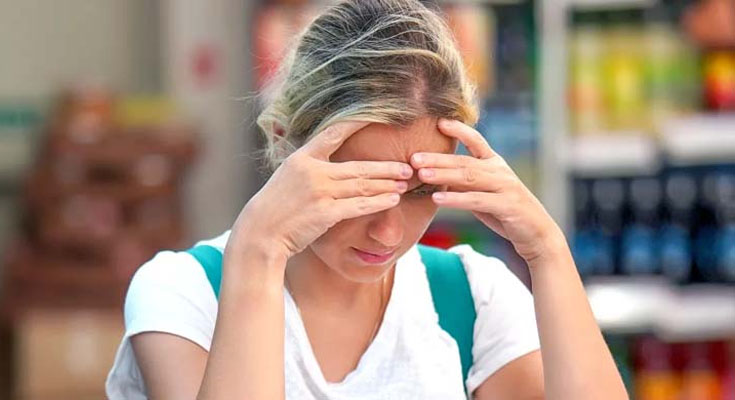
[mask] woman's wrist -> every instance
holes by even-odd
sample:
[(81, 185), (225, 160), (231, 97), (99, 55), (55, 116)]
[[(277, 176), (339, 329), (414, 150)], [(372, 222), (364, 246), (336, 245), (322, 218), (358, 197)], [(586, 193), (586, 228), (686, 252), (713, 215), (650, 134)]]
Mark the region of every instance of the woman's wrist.
[(565, 237), (560, 228), (557, 225), (546, 237), (540, 245), (541, 250), (536, 257), (525, 260), (531, 272), (543, 268), (552, 268), (556, 265), (573, 263), (570, 249)]
[(255, 259), (259, 260), (262, 265), (275, 268), (282, 267), (280, 272), (282, 272), (289, 257), (279, 247), (275, 245), (275, 241), (266, 239), (252, 239), (240, 240), (236, 237), (231, 236), (225, 248), (225, 258), (229, 257), (232, 261), (231, 264), (248, 266), (252, 264), (250, 260)]
[(223, 289), (225, 284), (236, 286), (238, 290), (243, 289), (254, 290), (258, 292), (267, 291), (279, 292), (282, 290), (285, 270), (288, 258), (266, 241), (254, 240), (245, 241), (231, 241), (226, 245), (223, 262)]
[(225, 254), (237, 260), (247, 259), (248, 257), (253, 256), (257, 257), (269, 265), (273, 264), (279, 266), (282, 261), (284, 269), (289, 256), (285, 249), (278, 245), (280, 242), (271, 234), (263, 229), (262, 224), (258, 223), (258, 219), (251, 216), (253, 204), (251, 200), (243, 209), (233, 225), (226, 245)]

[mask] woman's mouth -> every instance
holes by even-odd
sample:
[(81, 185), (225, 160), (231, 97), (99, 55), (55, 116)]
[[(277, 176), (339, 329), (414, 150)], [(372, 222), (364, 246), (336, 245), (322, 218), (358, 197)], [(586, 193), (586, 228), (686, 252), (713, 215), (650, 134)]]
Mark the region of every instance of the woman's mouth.
[(387, 253), (378, 254), (365, 251), (352, 247), (353, 251), (354, 250), (356, 254), (360, 259), (366, 263), (371, 264), (381, 264), (387, 261), (395, 254), (395, 250), (391, 251)]

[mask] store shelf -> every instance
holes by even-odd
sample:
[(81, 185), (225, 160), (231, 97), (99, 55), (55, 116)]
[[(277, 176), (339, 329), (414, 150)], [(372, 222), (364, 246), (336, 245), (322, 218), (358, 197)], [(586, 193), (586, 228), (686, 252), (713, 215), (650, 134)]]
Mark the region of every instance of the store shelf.
[(725, 163), (735, 163), (735, 114), (714, 114), (710, 115), (702, 114), (696, 116), (669, 121), (664, 127), (662, 133), (661, 144), (669, 162), (675, 165), (695, 165)]
[[(568, 103), (563, 100), (569, 87), (570, 71), (569, 59), (570, 11), (612, 10), (626, 8), (647, 8), (658, 2), (653, 0), (561, 0), (537, 2), (539, 21), (538, 42), (541, 49), (539, 75), (539, 129), (542, 201), (556, 221), (570, 234), (574, 229), (574, 212), (570, 177), (604, 177), (614, 175), (630, 176), (654, 172), (663, 165), (709, 165), (735, 162), (735, 115), (700, 115), (672, 120), (663, 126), (660, 139), (641, 134), (628, 134), (618, 138), (611, 138), (612, 132), (594, 137), (575, 137), (568, 135), (570, 131)], [(602, 329), (610, 333), (653, 333), (666, 341), (694, 341), (735, 337), (735, 286), (713, 284), (677, 286), (659, 278), (640, 278), (609, 277), (588, 280), (586, 287), (591, 306)]]
[(712, 284), (708, 285), (699, 285), (683, 288), (677, 291), (675, 296), (671, 298), (671, 302), (660, 316), (658, 333), (661, 338), (669, 341), (698, 340), (705, 340), (711, 338), (726, 338), (735, 336), (735, 287), (731, 287)]
[(658, 278), (651, 277), (642, 279), (606, 278), (588, 282), (586, 286), (587, 294), (595, 316), (602, 330), (611, 333), (645, 333), (652, 332), (662, 339), (673, 342), (721, 339), (735, 336), (735, 287), (719, 284), (704, 284), (678, 287)]
[(657, 144), (651, 137), (640, 134), (634, 134), (620, 135), (616, 134), (574, 137), (570, 142), (570, 147), (568, 167), (571, 172), (579, 176), (590, 176), (594, 177), (636, 175), (642, 175), (654, 173), (660, 168), (660, 158)]
[(624, 134), (611, 132), (604, 134), (572, 137), (569, 142), (570, 146), (567, 166), (568, 170), (578, 176), (602, 177), (607, 176), (643, 175), (657, 172), (665, 158), (665, 162), (678, 166), (707, 165), (727, 163), (735, 163), (735, 114), (708, 115), (704, 114), (691, 117), (671, 120), (664, 125), (661, 137), (659, 141), (641, 132), (628, 132)]

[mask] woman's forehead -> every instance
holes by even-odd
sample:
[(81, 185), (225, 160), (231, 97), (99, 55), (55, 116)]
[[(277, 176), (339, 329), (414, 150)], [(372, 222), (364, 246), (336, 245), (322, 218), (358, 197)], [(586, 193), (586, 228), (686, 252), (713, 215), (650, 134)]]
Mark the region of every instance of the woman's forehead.
[(412, 154), (419, 152), (454, 153), (456, 146), (456, 140), (441, 133), (436, 126), (437, 118), (424, 117), (405, 127), (401, 127), (384, 124), (372, 123), (354, 134), (329, 158), (334, 162), (349, 161), (391, 161), (408, 162)]

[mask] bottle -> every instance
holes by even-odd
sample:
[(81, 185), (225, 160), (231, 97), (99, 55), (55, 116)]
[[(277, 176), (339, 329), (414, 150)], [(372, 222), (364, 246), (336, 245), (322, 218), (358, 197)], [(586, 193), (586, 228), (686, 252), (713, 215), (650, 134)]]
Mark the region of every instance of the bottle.
[(691, 45), (680, 31), (676, 27), (676, 18), (670, 6), (660, 3), (645, 11), (645, 76), (647, 100), (649, 104), (648, 115), (648, 129), (656, 134), (660, 132), (662, 126), (669, 120), (691, 112), (698, 103), (698, 97), (696, 93), (696, 83), (699, 79), (696, 67), (696, 55)]
[(696, 182), (693, 176), (681, 171), (670, 173), (664, 180), (664, 200), (665, 218), (659, 232), (658, 255), (662, 275), (666, 276), (673, 282), (684, 283), (690, 279), (693, 260), (690, 233), (693, 221), (697, 191)]
[(703, 178), (700, 200), (700, 205), (702, 212), (707, 218), (697, 234), (697, 244), (696, 267), (702, 279), (712, 282), (735, 282), (735, 172), (719, 169), (713, 169)]
[(570, 124), (572, 132), (577, 135), (588, 135), (599, 134), (605, 130), (604, 119), (605, 107), (602, 62), (605, 50), (604, 45), (604, 34), (602, 28), (602, 18), (599, 13), (589, 12), (578, 13), (573, 14), (573, 28), (570, 39), (570, 65), (569, 96)]
[(704, 83), (706, 104), (709, 109), (715, 111), (731, 111), (735, 110), (735, 49), (718, 49), (709, 51), (705, 54), (704, 61)]
[(630, 181), (628, 194), (631, 213), (631, 222), (624, 228), (621, 243), (621, 268), (624, 274), (631, 275), (650, 275), (659, 271), (656, 241), (656, 225), (659, 219), (659, 208), (661, 201), (661, 191), (660, 182), (654, 176), (644, 178), (634, 178)]
[(476, 4), (466, 3), (459, 3), (444, 6), (443, 10), (446, 16), (447, 22), (456, 40), (471, 81), (476, 83), (479, 97), (485, 97), (491, 92), (493, 83), (491, 79), (496, 74), (492, 71), (491, 56), (495, 50), (487, 39), (495, 35), (495, 18), (491, 8)]
[(668, 344), (664, 343), (653, 337), (642, 337), (637, 344), (638, 368), (635, 375), (635, 400), (669, 400), (676, 399), (679, 392), (679, 381), (675, 370), (672, 364), (672, 357), (671, 348)]
[(572, 251), (577, 269), (581, 277), (584, 278), (592, 274), (594, 265), (591, 251), (593, 247), (590, 234), (591, 226), (591, 214), (589, 186), (587, 182), (583, 180), (576, 180), (573, 184), (573, 192), (574, 196), (573, 200), (574, 210), (574, 234), (572, 242)]
[(575, 228), (575, 232), (572, 244), (572, 250), (579, 273), (584, 278), (594, 275), (603, 275), (612, 274), (614, 270), (614, 255), (611, 237), (603, 232), (597, 218), (597, 211), (593, 202), (591, 194), (591, 182), (579, 178), (574, 184)]
[(594, 245), (594, 273), (601, 275), (612, 275), (615, 271), (616, 260), (614, 243), (620, 236), (623, 216), (624, 194), (624, 186), (622, 180), (614, 178), (594, 180), (591, 187), (592, 204), (594, 223), (594, 227), (592, 231), (592, 237)]
[(705, 281), (714, 282), (718, 281), (718, 274), (716, 266), (717, 260), (716, 246), (712, 245), (717, 241), (718, 231), (717, 211), (718, 187), (719, 172), (710, 168), (701, 174), (701, 180), (698, 192), (697, 213), (698, 222), (695, 234), (695, 267), (694, 272), (695, 278), (699, 281)]
[(681, 387), (679, 399), (684, 400), (707, 400), (722, 399), (722, 396), (719, 376), (712, 363), (708, 343), (689, 343), (685, 349), (685, 363), (682, 372)]
[(725, 349), (722, 353), (726, 356), (724, 372), (722, 378), (722, 384), (721, 386), (723, 390), (722, 396), (722, 400), (735, 400), (735, 340), (730, 340), (730, 341), (723, 343)]
[(604, 68), (605, 96), (609, 114), (609, 127), (612, 132), (630, 134), (640, 134), (645, 127), (645, 111), (647, 107), (645, 98), (643, 45), (641, 23), (641, 14), (639, 10), (622, 10), (611, 13), (611, 25), (606, 36), (606, 50), (604, 58)]
[(717, 181), (716, 189), (716, 207), (717, 231), (715, 234), (715, 268), (718, 279), (722, 282), (735, 282), (735, 173), (731, 171), (721, 173)]

